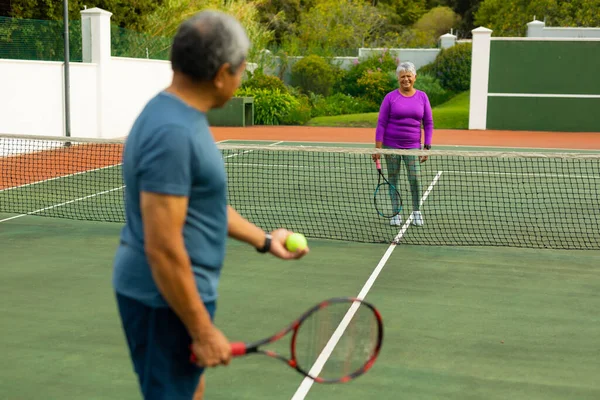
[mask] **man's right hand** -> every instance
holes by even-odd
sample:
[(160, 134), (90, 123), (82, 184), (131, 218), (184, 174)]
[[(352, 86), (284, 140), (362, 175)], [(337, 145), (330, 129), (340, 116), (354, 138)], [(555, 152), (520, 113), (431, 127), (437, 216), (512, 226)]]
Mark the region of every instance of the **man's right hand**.
[(200, 337), (200, 338), (193, 340), (191, 349), (196, 359), (196, 364), (201, 367), (214, 367), (220, 365), (228, 365), (231, 359), (231, 346), (229, 342), (222, 332), (217, 328), (213, 326), (210, 331)]

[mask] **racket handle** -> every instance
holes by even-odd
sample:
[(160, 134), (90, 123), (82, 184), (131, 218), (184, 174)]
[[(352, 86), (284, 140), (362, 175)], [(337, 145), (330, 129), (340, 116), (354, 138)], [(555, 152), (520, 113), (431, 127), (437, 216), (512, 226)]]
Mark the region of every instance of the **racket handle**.
[(234, 357), (238, 356), (242, 356), (246, 354), (246, 347), (245, 343), (241, 342), (232, 342), (231, 345), (232, 356)]
[(381, 169), (381, 164), (380, 159), (377, 159), (376, 161), (376, 165), (377, 169)]
[[(231, 346), (232, 356), (234, 357), (238, 356), (242, 356), (246, 354), (246, 347), (245, 343), (241, 342), (235, 342), (230, 344)], [(197, 362), (197, 358), (193, 352), (190, 355), (190, 362), (195, 364)], [(190, 349), (191, 351), (191, 347), (190, 345)]]

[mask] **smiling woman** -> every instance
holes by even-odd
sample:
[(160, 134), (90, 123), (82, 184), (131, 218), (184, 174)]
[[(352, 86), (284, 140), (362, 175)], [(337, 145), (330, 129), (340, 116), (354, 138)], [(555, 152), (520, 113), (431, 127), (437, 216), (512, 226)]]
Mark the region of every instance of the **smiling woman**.
[[(376, 132), (375, 147), (387, 149), (421, 149), (421, 126), (424, 126), (424, 149), (430, 149), (433, 131), (433, 122), (431, 106), (428, 98), (425, 92), (414, 89), (414, 83), (417, 78), (415, 66), (409, 62), (399, 63), (396, 72), (399, 84), (399, 90), (394, 90), (386, 95), (380, 107)], [(411, 192), (412, 202), (412, 223), (421, 227), (424, 223), (420, 208), (421, 189), (419, 179), (421, 163), (427, 160), (426, 156), (419, 157), (411, 155), (385, 155), (389, 183), (398, 188), (401, 160), (407, 169)], [(390, 219), (390, 225), (402, 226), (402, 219), (400, 213)], [(390, 194), (393, 205), (397, 208), (401, 203), (396, 190)], [(374, 160), (379, 160), (380, 154), (373, 154)]]

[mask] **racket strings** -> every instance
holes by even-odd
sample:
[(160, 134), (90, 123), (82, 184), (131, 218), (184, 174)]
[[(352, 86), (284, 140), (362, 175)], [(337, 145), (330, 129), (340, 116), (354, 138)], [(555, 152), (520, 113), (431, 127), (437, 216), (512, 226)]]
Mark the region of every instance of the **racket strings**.
[[(377, 320), (372, 311), (366, 307), (359, 307), (323, 366), (318, 376), (323, 379), (334, 380), (350, 375), (359, 370), (368, 362), (373, 355), (377, 346), (379, 335), (379, 328)], [(299, 329), (296, 346), (297, 359), (300, 367), (307, 372), (311, 369), (337, 330), (349, 309), (350, 303), (339, 303), (330, 305), (317, 311), (306, 320)]]
[(374, 196), (375, 206), (379, 214), (385, 217), (392, 217), (401, 212), (402, 206), (401, 207), (402, 201), (400, 195), (396, 188), (386, 182), (378, 186)]

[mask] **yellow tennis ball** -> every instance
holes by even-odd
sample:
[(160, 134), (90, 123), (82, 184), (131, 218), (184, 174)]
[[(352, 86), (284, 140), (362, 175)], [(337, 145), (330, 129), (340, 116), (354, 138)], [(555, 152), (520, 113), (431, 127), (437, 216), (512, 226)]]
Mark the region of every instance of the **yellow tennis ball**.
[(303, 235), (299, 233), (293, 233), (288, 236), (285, 243), (286, 247), (289, 251), (294, 252), (298, 250), (302, 250), (307, 247), (307, 241), (304, 235)]

